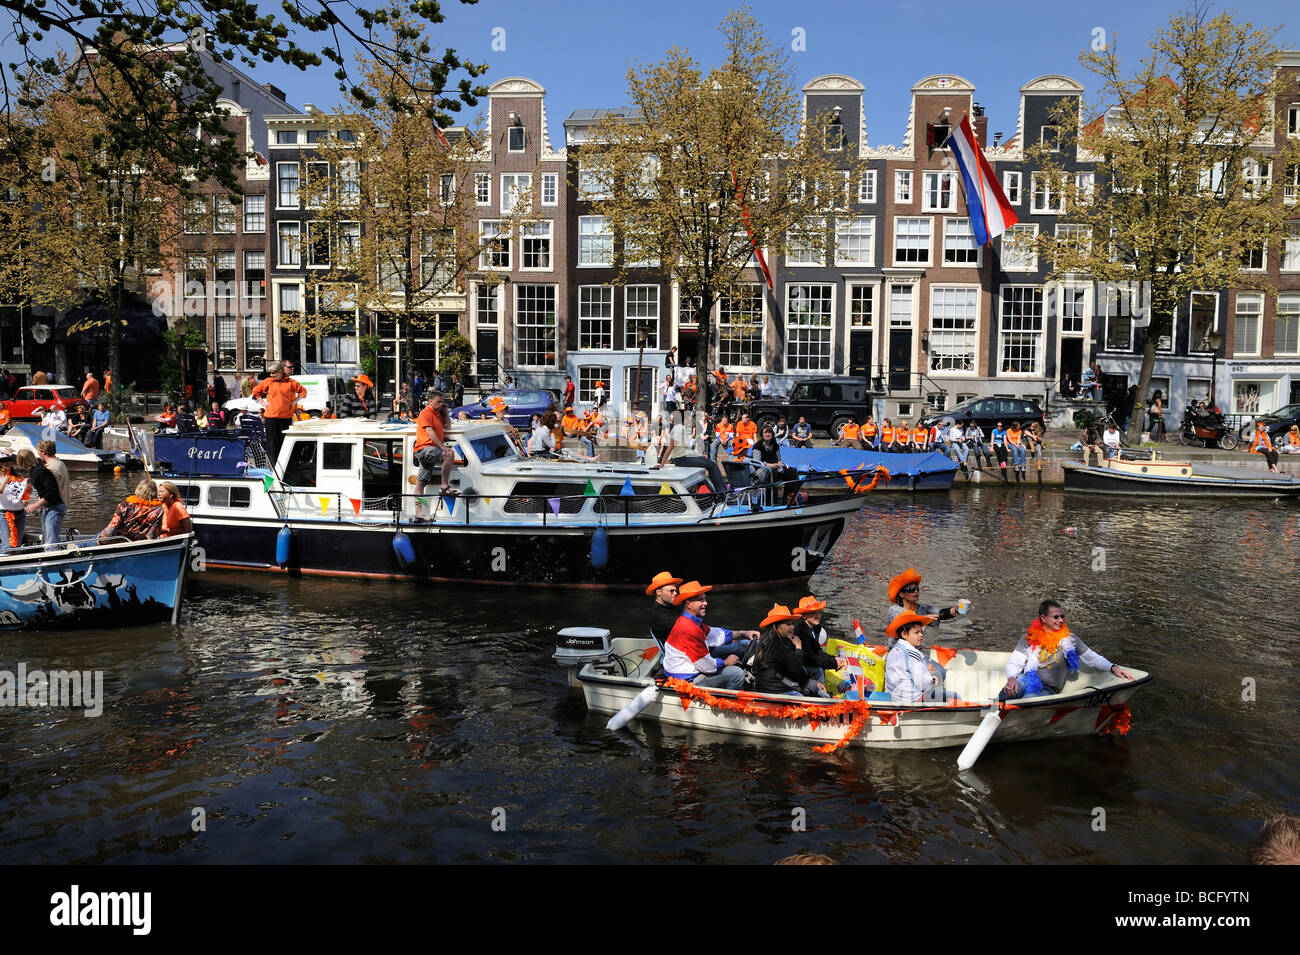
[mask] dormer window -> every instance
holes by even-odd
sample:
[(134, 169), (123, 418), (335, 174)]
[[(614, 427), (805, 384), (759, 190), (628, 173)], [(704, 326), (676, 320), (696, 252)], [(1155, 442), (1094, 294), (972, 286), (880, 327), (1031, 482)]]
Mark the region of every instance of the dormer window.
[(519, 125), (513, 125), (508, 128), (508, 150), (511, 152), (522, 152), (525, 148), (525, 130), (523, 126)]
[(835, 115), (824, 127), (824, 148), (828, 151), (841, 151), (844, 147), (844, 131), (839, 116)]
[(1050, 152), (1059, 152), (1060, 131), (1058, 126), (1046, 125), (1041, 128), (1040, 139), (1041, 146)]

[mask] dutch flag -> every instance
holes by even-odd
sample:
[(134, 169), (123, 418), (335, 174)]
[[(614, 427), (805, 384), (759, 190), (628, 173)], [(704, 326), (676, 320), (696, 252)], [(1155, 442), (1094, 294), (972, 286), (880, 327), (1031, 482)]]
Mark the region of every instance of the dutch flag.
[(961, 123), (950, 135), (945, 145), (951, 148), (961, 170), (972, 228), (978, 244), (984, 246), (1018, 221), (991, 167), (977, 143), (967, 116), (963, 116)]
[(856, 619), (853, 622), (853, 636), (858, 644), (865, 644), (865, 635), (859, 623)]

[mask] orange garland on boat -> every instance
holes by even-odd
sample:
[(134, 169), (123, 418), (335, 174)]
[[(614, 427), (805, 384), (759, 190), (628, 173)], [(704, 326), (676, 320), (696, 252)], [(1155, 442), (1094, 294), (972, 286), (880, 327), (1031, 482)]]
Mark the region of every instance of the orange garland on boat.
[(1108, 727), (1102, 731), (1109, 734), (1127, 735), (1131, 728), (1131, 711), (1128, 703), (1124, 703), (1119, 709), (1118, 713)]
[(848, 469), (840, 469), (840, 473), (848, 486), (855, 493), (868, 493), (874, 489), (882, 478), (887, 484), (890, 480), (890, 475), (888, 470), (882, 466), (878, 466), (870, 483), (866, 485), (859, 485), (860, 477), (856, 480), (850, 476)]
[[(832, 704), (780, 704), (764, 701), (755, 701), (753, 693), (739, 692), (736, 700), (717, 696), (689, 682), (669, 677), (663, 685), (677, 693), (684, 709), (688, 709), (691, 702), (697, 702), (714, 709), (776, 719), (816, 722), (826, 722), (841, 715), (852, 714), (852, 720), (844, 736), (836, 742), (815, 746), (814, 750), (821, 753), (829, 753), (844, 747), (859, 734), (869, 719), (873, 707), (865, 701), (847, 700)], [(895, 723), (897, 716), (896, 711), (877, 710), (881, 723)]]

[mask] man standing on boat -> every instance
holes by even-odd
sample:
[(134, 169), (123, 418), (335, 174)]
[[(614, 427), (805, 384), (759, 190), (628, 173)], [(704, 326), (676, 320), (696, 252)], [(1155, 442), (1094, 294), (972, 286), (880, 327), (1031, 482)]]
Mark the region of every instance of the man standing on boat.
[(426, 403), (417, 420), (416, 439), (413, 451), (413, 460), (418, 467), (416, 491), (415, 520), (420, 523), (426, 520), (423, 510), (422, 497), (426, 486), (440, 474), (440, 494), (453, 496), (455, 492), (449, 486), (452, 457), (444, 443), (446, 431), (450, 424), (450, 417), (441, 392), (433, 391), (427, 395)]
[(745, 673), (738, 665), (741, 656), (730, 652), (720, 659), (714, 655), (729, 648), (731, 635), (729, 631), (707, 626), (704, 621), (707, 610), (707, 593), (712, 586), (703, 586), (697, 581), (692, 581), (680, 587), (674, 603), (684, 609), (669, 634), (665, 650), (664, 667), (667, 676), (688, 681), (705, 688), (741, 689), (745, 682)]
[(66, 467), (55, 457), (55, 442), (46, 438), (38, 443), (36, 450), (41, 462), (31, 468), (28, 481), (33, 493), (33, 500), (25, 507), (28, 514), (43, 509), (41, 517), (43, 532), (43, 542), (47, 547), (59, 542), (66, 510), (67, 476)]
[(1007, 664), (1007, 682), (998, 697), (999, 701), (1043, 694), (1056, 694), (1061, 692), (1070, 673), (1077, 671), (1081, 662), (1089, 668), (1108, 672), (1125, 680), (1134, 680), (1134, 675), (1092, 650), (1078, 637), (1069, 630), (1060, 604), (1053, 600), (1044, 600), (1039, 608), (1039, 616), (1029, 625), (1025, 636), (1021, 637)]
[(287, 363), (282, 361), (273, 366), (271, 377), (260, 382), (251, 390), (251, 398), (266, 401), (263, 419), (269, 445), (268, 450), (273, 461), (277, 460), (285, 432), (293, 422), (293, 411), (295, 403), (308, 395), (306, 388), (289, 376)]

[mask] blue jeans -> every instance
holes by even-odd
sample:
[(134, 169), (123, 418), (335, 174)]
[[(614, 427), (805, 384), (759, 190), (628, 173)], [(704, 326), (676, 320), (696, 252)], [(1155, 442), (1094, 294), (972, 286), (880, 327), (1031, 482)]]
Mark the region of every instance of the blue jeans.
[(742, 689), (745, 684), (745, 672), (738, 666), (733, 665), (725, 667), (714, 675), (698, 677), (693, 681), (693, 685), (705, 688), (722, 688), (736, 690)]
[(1008, 442), (1007, 447), (1010, 453), (1013, 467), (1017, 468), (1024, 469), (1026, 465), (1026, 453), (1023, 445), (1018, 445)]
[(751, 641), (746, 639), (741, 639), (717, 646), (710, 650), (710, 655), (718, 659), (724, 659), (728, 656), (733, 654), (743, 659), (750, 649)]
[(960, 465), (965, 465), (969, 454), (968, 450), (963, 443), (958, 442), (950, 446), (950, 456), (954, 456)]
[(41, 514), (43, 534), (43, 543), (47, 546), (58, 542), (62, 534), (62, 528), (66, 511), (66, 503), (61, 503), (52, 507), (46, 505)]

